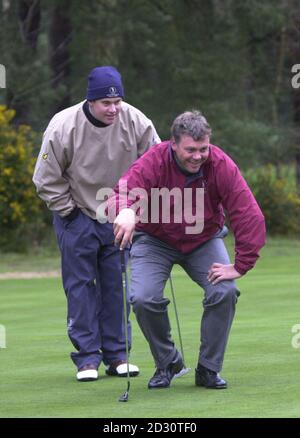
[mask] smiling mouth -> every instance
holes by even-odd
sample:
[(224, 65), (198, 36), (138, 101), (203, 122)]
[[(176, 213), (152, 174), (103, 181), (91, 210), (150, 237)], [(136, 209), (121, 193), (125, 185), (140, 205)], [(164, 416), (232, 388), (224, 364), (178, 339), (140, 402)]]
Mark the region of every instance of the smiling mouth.
[(116, 116), (106, 116), (106, 120), (110, 122), (113, 122), (115, 120)]

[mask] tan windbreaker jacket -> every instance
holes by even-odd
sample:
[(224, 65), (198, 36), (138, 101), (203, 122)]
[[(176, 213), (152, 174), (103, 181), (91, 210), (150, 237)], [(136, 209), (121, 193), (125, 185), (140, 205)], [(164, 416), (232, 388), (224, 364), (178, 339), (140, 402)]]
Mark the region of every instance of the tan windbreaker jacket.
[(68, 215), (77, 206), (86, 214), (92, 218), (96, 219), (96, 210), (100, 203), (96, 198), (98, 190), (102, 188), (113, 188), (123, 173), (129, 168), (131, 164), (154, 144), (159, 143), (160, 139), (151, 121), (141, 111), (122, 101), (122, 107), (117, 120), (111, 125), (107, 127), (95, 127), (87, 118), (83, 110), (83, 102), (80, 103), (57, 113), (50, 122), (44, 134), (41, 150), (36, 165), (33, 177), (39, 196), (45, 201), (49, 209), (58, 213), (62, 216)]

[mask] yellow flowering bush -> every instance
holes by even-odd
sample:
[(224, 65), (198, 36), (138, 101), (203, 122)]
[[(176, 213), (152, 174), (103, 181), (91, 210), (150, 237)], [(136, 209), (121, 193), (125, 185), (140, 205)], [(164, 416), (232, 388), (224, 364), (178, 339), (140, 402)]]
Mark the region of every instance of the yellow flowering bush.
[(29, 228), (33, 229), (36, 224), (42, 222), (43, 213), (42, 204), (36, 194), (35, 188), (32, 182), (32, 178), (35, 162), (33, 155), (33, 148), (34, 134), (30, 127), (24, 125), (14, 126), (11, 122), (15, 114), (14, 110), (7, 109), (4, 105), (0, 105), (0, 226), (1, 230), (0, 235), (0, 245), (1, 249), (19, 249), (24, 246), (24, 242), (30, 233)]

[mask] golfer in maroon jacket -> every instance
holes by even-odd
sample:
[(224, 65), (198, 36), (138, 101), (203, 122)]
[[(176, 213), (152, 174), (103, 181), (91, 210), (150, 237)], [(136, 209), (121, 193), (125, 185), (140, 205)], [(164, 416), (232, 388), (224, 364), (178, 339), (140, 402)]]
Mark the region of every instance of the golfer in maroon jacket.
[[(265, 224), (263, 215), (253, 195), (235, 163), (218, 147), (210, 143), (211, 129), (205, 118), (199, 111), (184, 112), (176, 118), (171, 129), (172, 140), (158, 144), (137, 160), (119, 182), (108, 205), (117, 205), (119, 213), (114, 222), (115, 241), (123, 248), (133, 240), (131, 252), (131, 302), (141, 329), (149, 344), (157, 368), (148, 385), (149, 389), (169, 387), (172, 379), (183, 367), (183, 361), (171, 337), (171, 331), (167, 310), (169, 300), (163, 297), (164, 288), (174, 264), (179, 264), (204, 291), (203, 310), (200, 338), (200, 350), (196, 372), (196, 385), (218, 389), (227, 388), (227, 383), (219, 374), (222, 367), (224, 355), (239, 293), (235, 281), (254, 266), (265, 240)], [(227, 212), (235, 240), (235, 261), (231, 264), (223, 239), (228, 232), (224, 224), (224, 208)]]

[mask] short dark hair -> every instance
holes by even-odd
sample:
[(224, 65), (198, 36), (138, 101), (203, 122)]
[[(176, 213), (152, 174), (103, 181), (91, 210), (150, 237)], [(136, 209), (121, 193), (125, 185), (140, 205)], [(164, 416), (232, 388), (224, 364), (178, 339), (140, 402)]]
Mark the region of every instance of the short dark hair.
[(211, 135), (212, 131), (206, 119), (201, 112), (196, 110), (187, 111), (177, 116), (172, 125), (171, 130), (171, 134), (177, 144), (180, 140), (182, 135), (187, 135), (191, 137), (196, 141), (203, 140), (207, 135)]

